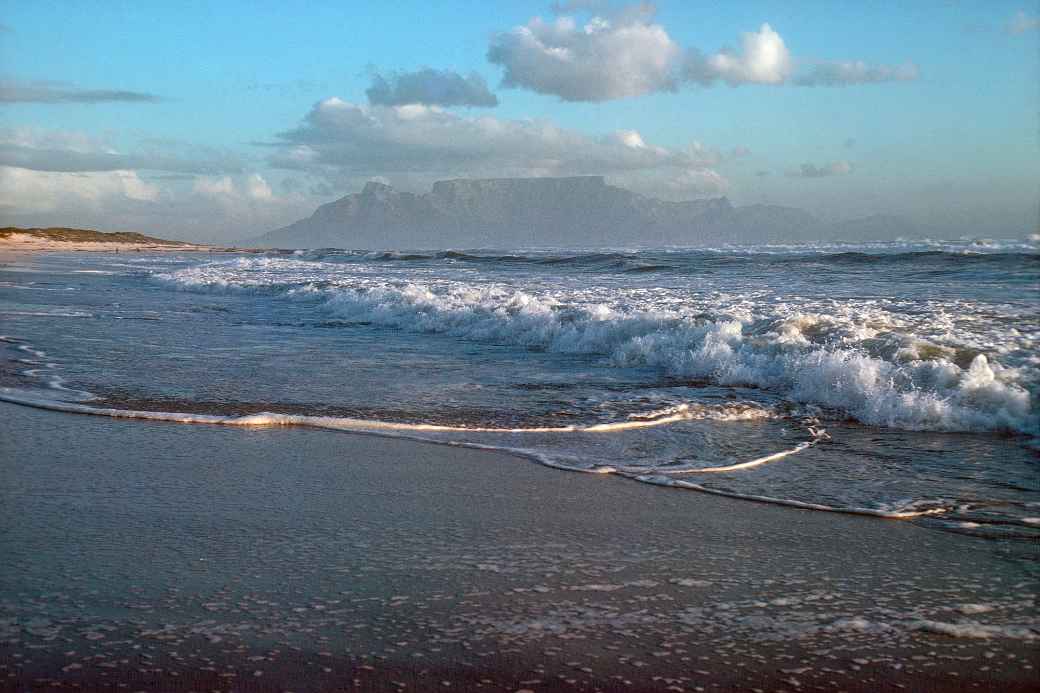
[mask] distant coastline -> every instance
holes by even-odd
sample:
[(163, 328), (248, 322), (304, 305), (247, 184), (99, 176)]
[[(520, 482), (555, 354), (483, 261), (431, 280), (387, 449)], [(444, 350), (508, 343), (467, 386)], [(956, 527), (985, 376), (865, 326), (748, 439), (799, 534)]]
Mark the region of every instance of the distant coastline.
[(51, 251), (96, 252), (146, 251), (153, 252), (230, 252), (238, 249), (157, 238), (134, 232), (104, 232), (95, 230), (60, 227), (36, 228), (2, 227), (0, 231), (0, 251), (43, 252)]

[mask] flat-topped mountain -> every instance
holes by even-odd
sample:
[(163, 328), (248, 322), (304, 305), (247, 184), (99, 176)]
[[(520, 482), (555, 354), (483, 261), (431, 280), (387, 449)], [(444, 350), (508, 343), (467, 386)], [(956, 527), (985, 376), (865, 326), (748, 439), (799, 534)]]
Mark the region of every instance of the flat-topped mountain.
[(679, 202), (656, 199), (608, 184), (602, 176), (553, 178), (460, 179), (435, 182), (430, 193), (418, 194), (398, 191), (387, 185), (369, 181), (360, 193), (351, 194), (319, 207), (312, 216), (247, 242), (264, 247), (336, 247), (360, 249), (458, 247), (714, 245), (724, 243), (755, 243), (821, 239), (827, 228), (808, 212), (788, 207), (757, 205), (735, 208), (726, 197)]

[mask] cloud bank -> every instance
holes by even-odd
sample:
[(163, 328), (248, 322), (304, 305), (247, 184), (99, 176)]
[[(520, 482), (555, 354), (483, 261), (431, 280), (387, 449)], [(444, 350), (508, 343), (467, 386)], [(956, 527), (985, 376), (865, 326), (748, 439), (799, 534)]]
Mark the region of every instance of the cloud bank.
[(417, 105), (397, 106), (358, 105), (334, 97), (316, 103), (298, 127), (279, 134), (269, 161), (273, 167), (302, 171), (324, 179), (341, 189), (361, 177), (382, 176), (392, 179), (408, 178), (422, 185), (438, 178), (461, 177), (545, 176), (595, 174), (606, 175), (619, 182), (637, 184), (649, 176), (664, 184), (661, 189), (687, 195), (695, 188), (706, 191), (725, 188), (724, 178), (712, 170), (723, 158), (721, 154), (696, 142), (684, 148), (666, 148), (647, 143), (636, 130), (621, 130), (596, 137), (560, 127), (546, 120), (512, 120), (489, 116), (465, 117), (437, 107)]
[(242, 165), (238, 158), (229, 153), (197, 149), (185, 153), (153, 149), (146, 152), (122, 153), (103, 142), (80, 134), (60, 131), (43, 131), (33, 128), (0, 129), (0, 165), (49, 172), (88, 172), (134, 170), (148, 170), (187, 174), (241, 173)]
[(52, 82), (24, 82), (9, 80), (0, 81), (0, 103), (91, 104), (111, 102), (138, 103), (156, 103), (163, 99), (153, 94), (133, 91), (106, 89), (97, 90), (79, 89)]
[[(168, 150), (123, 154), (104, 141), (78, 132), (24, 128), (0, 130), (0, 212), (6, 224), (39, 226), (44, 225), (86, 226), (109, 230), (139, 230), (175, 238), (234, 240), (277, 222), (289, 221), (312, 209), (313, 203), (306, 196), (292, 193), (277, 196), (262, 175), (245, 172), (243, 163), (232, 155), (168, 142)], [(151, 176), (146, 171), (163, 172)]]
[(426, 68), (413, 72), (395, 72), (384, 75), (377, 72), (372, 75), (372, 85), (365, 91), (369, 101), (373, 105), (392, 106), (415, 104), (446, 106), (460, 106), (493, 107), (498, 105), (498, 99), (489, 89), (484, 79), (474, 72), (465, 77), (453, 71)]
[(193, 176), (188, 180), (149, 180), (132, 170), (79, 173), (39, 171), (0, 165), (0, 211), (6, 224), (25, 226), (66, 226), (96, 228), (103, 230), (134, 230), (174, 239), (229, 241), (253, 235), (259, 230), (286, 223), (311, 213), (314, 205), (310, 198), (296, 194), (276, 195), (265, 178), (256, 173), (231, 176)]
[[(658, 92), (673, 91), (686, 84), (707, 87), (720, 82), (733, 86), (756, 85), (840, 86), (914, 80), (918, 75), (917, 67), (909, 63), (899, 66), (871, 65), (861, 61), (796, 61), (780, 34), (768, 22), (741, 36), (739, 49), (724, 48), (710, 54), (693, 47), (683, 48), (674, 41), (664, 27), (654, 21), (653, 6), (639, 5), (615, 12), (608, 17), (593, 15), (585, 24), (568, 15), (548, 22), (537, 16), (525, 24), (492, 37), (486, 58), (504, 69), (502, 87), (522, 88), (572, 101), (602, 101), (635, 97)], [(582, 10), (590, 7), (589, 3), (571, 4), (558, 9)], [(811, 66), (805, 71), (797, 69), (802, 62)]]

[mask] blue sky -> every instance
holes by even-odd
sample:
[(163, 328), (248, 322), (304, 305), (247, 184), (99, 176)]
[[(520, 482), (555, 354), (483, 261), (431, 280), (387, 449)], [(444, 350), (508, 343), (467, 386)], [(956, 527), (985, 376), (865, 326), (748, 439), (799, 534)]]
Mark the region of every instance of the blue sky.
[[(182, 238), (237, 238), (291, 221), (375, 178), (419, 192), (441, 177), (603, 173), (614, 183), (647, 194), (678, 199), (727, 195), (738, 205), (763, 202), (801, 207), (830, 220), (887, 212), (904, 215), (940, 236), (1036, 233), (1040, 173), (1037, 5), (1026, 2), (670, 2), (651, 7), (591, 2), (543, 3), (238, 3), (2, 2), (0, 9), (0, 222), (134, 228)], [(366, 93), (377, 73), (388, 83), (394, 103), (372, 103)], [(497, 107), (459, 105), (478, 90)], [(443, 101), (446, 85), (459, 89), (453, 102)]]

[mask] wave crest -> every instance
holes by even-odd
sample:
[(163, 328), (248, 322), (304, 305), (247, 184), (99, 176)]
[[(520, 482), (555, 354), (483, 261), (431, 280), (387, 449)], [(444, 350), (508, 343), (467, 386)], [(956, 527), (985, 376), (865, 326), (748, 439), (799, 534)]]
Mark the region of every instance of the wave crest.
[(157, 275), (159, 279), (182, 289), (197, 291), (238, 291), (272, 293), (288, 299), (316, 302), (320, 309), (340, 319), (417, 332), (444, 334), (459, 338), (568, 354), (601, 355), (617, 367), (655, 367), (672, 377), (698, 379), (726, 386), (751, 386), (772, 391), (792, 401), (829, 408), (868, 424), (915, 430), (1036, 432), (1039, 424), (1020, 369), (1006, 367), (984, 354), (934, 344), (885, 321), (871, 323), (842, 316), (798, 312), (765, 318), (735, 310), (713, 315), (684, 313), (682, 308), (649, 310), (578, 301), (568, 294), (534, 293), (493, 284), (362, 281), (356, 276), (344, 281), (281, 281), (264, 273), (265, 263), (297, 261), (254, 258)]

